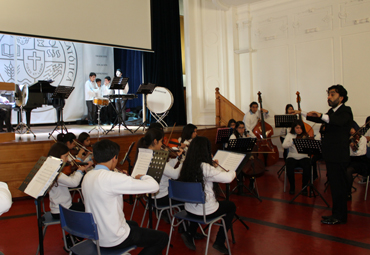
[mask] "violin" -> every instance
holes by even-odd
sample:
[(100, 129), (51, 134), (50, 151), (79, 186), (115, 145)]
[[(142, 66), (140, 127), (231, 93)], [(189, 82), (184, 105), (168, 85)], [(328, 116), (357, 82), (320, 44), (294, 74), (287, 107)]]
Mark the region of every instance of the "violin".
[(177, 162), (175, 166), (174, 165), (174, 169), (177, 169), (181, 163), (182, 157), (182, 156), (185, 155), (184, 151), (182, 151), (180, 155), (177, 153), (181, 151), (174, 150), (170, 147), (166, 146), (168, 145), (162, 144), (162, 149), (166, 150), (170, 152), (169, 155), (168, 159), (171, 158), (177, 158), (178, 161)]
[[(309, 137), (314, 137), (314, 133), (313, 129), (310, 125), (305, 122), (301, 121), (304, 123), (305, 129)], [(301, 111), (300, 103), (301, 101), (300, 92), (298, 91), (296, 92), (297, 98), (298, 110)], [(300, 113), (299, 116), (299, 120), (302, 120), (302, 117)]]

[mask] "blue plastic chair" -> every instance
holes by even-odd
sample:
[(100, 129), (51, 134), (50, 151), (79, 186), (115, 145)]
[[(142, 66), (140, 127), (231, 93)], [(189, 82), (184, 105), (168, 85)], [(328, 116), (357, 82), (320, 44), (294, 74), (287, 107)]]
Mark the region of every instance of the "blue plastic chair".
[[(97, 226), (91, 213), (75, 211), (66, 208), (60, 205), (60, 220), (63, 232), (63, 237), (65, 240), (65, 232), (66, 230), (69, 234), (88, 239), (73, 245), (70, 249), (70, 255), (73, 253), (77, 255), (114, 255), (129, 254), (128, 252), (136, 248), (136, 245), (132, 246), (122, 249), (110, 249), (104, 248), (99, 246), (99, 238), (98, 233)], [(71, 238), (71, 239), (73, 243), (73, 238)]]
[[(205, 211), (205, 195), (201, 183), (197, 182), (184, 182), (176, 181), (169, 179), (169, 186), (170, 210), (172, 216), (171, 227), (167, 249), (166, 255), (168, 254), (172, 235), (173, 229), (182, 223), (184, 220), (198, 223), (199, 224), (205, 224), (209, 225), (207, 237), (207, 241), (205, 253), (206, 254), (208, 253), (208, 249), (211, 229), (214, 224), (219, 226), (223, 226), (225, 233), (228, 250), (230, 255), (231, 255), (230, 245), (227, 236), (227, 232), (225, 222), (223, 218), (226, 214), (222, 215), (218, 217), (211, 218), (206, 216)], [(177, 213), (173, 214), (172, 205), (172, 199), (186, 203), (192, 203), (203, 204), (203, 216), (196, 216), (190, 215), (185, 209)], [(174, 224), (175, 219), (181, 220), (176, 224)], [(216, 223), (221, 220), (222, 224)]]

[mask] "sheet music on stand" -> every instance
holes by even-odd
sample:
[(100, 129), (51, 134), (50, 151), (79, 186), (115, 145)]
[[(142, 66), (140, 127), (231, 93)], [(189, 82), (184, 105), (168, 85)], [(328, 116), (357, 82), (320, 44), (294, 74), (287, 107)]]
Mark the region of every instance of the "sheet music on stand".
[(217, 144), (222, 143), (228, 143), (230, 137), (233, 131), (233, 129), (228, 127), (224, 128), (218, 128), (217, 131), (215, 143)]
[[(241, 153), (231, 152), (223, 150), (218, 150), (213, 158), (213, 160), (218, 160), (219, 164), (220, 165), (224, 168), (231, 171), (236, 171), (243, 160), (245, 158), (246, 154)], [(223, 171), (219, 166), (216, 168), (222, 171)]]
[(275, 122), (275, 126), (276, 128), (287, 127), (291, 127), (293, 122), (296, 120), (297, 120), (297, 115), (275, 115), (274, 118)]
[(159, 183), (162, 177), (169, 153), (168, 151), (156, 150), (152, 151), (154, 150), (149, 149), (139, 148), (139, 151), (138, 158), (135, 165), (133, 170), (131, 176), (134, 177), (139, 174), (143, 174), (144, 175), (146, 174), (151, 176)]
[(240, 138), (236, 139), (231, 139), (228, 141), (228, 145), (227, 150), (244, 153), (251, 152), (256, 143), (257, 139), (258, 138)]
[(321, 148), (321, 140), (307, 139), (293, 139), (293, 142), (297, 149), (298, 153), (301, 153), (311, 155), (318, 155), (322, 153)]
[(128, 82), (129, 78), (127, 77), (114, 77), (111, 83), (110, 89), (115, 90), (113, 89), (124, 90), (126, 86), (126, 85)]
[(57, 86), (55, 90), (52, 95), (52, 98), (57, 98), (68, 99), (68, 98), (72, 92), (75, 88), (76, 87), (64, 86)]
[(46, 194), (53, 182), (65, 165), (62, 160), (51, 156), (47, 157), (42, 156), (40, 158), (26, 178), (18, 189), (31, 196), (35, 198), (42, 197)]

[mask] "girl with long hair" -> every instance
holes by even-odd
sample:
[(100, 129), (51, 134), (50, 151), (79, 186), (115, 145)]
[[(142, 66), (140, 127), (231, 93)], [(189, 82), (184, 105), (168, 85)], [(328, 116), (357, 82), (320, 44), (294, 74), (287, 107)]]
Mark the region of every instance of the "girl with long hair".
[[(282, 145), (283, 149), (288, 149), (288, 153), (286, 161), (286, 167), (287, 175), (290, 185), (290, 189), (289, 194), (295, 194), (295, 180), (294, 169), (299, 167), (303, 169), (302, 183), (302, 188), (308, 184), (310, 176), (311, 170), (311, 164), (309, 156), (306, 154), (298, 153), (297, 149), (293, 142), (293, 139), (308, 137), (308, 135), (305, 129), (304, 124), (301, 120), (297, 120), (293, 122), (290, 132), (286, 136)], [(303, 195), (307, 195), (307, 190), (302, 192)]]
[(244, 122), (240, 121), (237, 121), (233, 133), (230, 137), (230, 139), (245, 138), (250, 137), (247, 132)]
[[(230, 229), (236, 209), (235, 203), (226, 200), (218, 202), (214, 190), (214, 182), (223, 183), (230, 183), (235, 177), (235, 171), (226, 172), (215, 167), (212, 160), (210, 141), (205, 137), (195, 137), (192, 141), (189, 147), (186, 158), (183, 164), (180, 174), (179, 181), (188, 182), (199, 182), (201, 183), (206, 196), (205, 209), (206, 214), (210, 217), (214, 217), (226, 214), (224, 218), (227, 230)], [(186, 246), (190, 249), (195, 250), (194, 238), (198, 225), (197, 223), (191, 222), (187, 232), (183, 233), (181, 236)], [(215, 241), (213, 245), (214, 248), (223, 253), (228, 253), (228, 249), (224, 245), (226, 238), (223, 228), (220, 227)], [(185, 208), (188, 213), (198, 216), (203, 215), (203, 205), (199, 204), (185, 203)]]
[(183, 127), (183, 130), (180, 138), (178, 140), (180, 144), (181, 142), (181, 148), (185, 148), (190, 145), (191, 141), (197, 136), (197, 126), (194, 125), (189, 123)]

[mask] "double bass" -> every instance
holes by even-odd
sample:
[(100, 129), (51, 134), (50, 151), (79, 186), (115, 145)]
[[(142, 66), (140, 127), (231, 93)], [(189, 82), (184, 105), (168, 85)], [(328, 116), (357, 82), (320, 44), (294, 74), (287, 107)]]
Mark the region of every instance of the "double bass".
[(258, 101), (260, 105), (261, 113), (261, 117), (259, 121), (253, 130), (253, 134), (257, 137), (258, 157), (259, 158), (264, 162), (266, 166), (270, 166), (275, 164), (278, 162), (279, 158), (279, 154), (277, 146), (273, 145), (271, 138), (273, 134), (273, 128), (269, 124), (265, 122), (264, 117), (262, 110), (263, 109), (262, 104), (261, 92), (258, 92)]
[[(314, 137), (314, 133), (313, 129), (310, 125), (305, 122), (302, 121), (304, 124), (305, 129), (307, 134), (308, 134), (310, 138), (313, 138)], [(300, 92), (298, 91), (296, 92), (297, 98), (298, 110), (301, 111), (300, 103), (301, 101)], [(299, 120), (302, 120), (302, 117), (300, 113), (299, 116)]]

